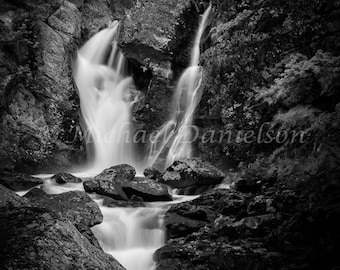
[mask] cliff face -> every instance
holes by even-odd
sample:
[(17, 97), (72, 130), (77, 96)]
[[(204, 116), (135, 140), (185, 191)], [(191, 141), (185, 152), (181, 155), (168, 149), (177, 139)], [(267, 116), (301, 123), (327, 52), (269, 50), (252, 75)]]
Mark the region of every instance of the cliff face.
[(138, 66), (143, 68), (146, 72), (139, 76), (150, 78), (149, 82), (141, 90), (145, 93), (145, 97), (134, 112), (135, 125), (137, 126), (137, 130), (144, 129), (149, 133), (154, 130), (165, 122), (169, 115), (169, 107), (175, 84), (181, 72), (189, 63), (191, 44), (197, 28), (198, 22), (198, 10), (192, 1), (185, 0), (177, 1), (136, 1), (132, 8), (128, 10), (121, 23), (119, 38), (119, 45), (127, 58)]
[(55, 1), (50, 3), (31, 1), (11, 1), (12, 5), (6, 2), (2, 3), (0, 27), (2, 32), (0, 46), (1, 68), (1, 107), (0, 138), (1, 164), (5, 167), (15, 167), (20, 170), (53, 164), (57, 166), (68, 166), (73, 159), (73, 155), (79, 150), (79, 141), (78, 134), (77, 97), (71, 74), (71, 56), (75, 49), (76, 42), (80, 37), (80, 30), (81, 14), (75, 5), (67, 1)]

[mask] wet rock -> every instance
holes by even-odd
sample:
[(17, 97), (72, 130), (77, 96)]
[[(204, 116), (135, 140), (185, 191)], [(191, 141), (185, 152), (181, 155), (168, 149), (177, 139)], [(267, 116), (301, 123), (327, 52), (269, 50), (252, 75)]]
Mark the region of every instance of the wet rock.
[(194, 158), (192, 159), (187, 159), (179, 161), (175, 161), (163, 174), (160, 182), (170, 186), (172, 188), (182, 188), (195, 185), (198, 186), (217, 184), (221, 183), (224, 177), (223, 173), (216, 168), (212, 165), (205, 161), (200, 158)]
[(157, 168), (151, 167), (149, 167), (145, 169), (143, 173), (146, 178), (155, 180), (159, 180), (161, 176), (161, 172), (156, 169)]
[(83, 182), (83, 184), (85, 191), (90, 193), (94, 192), (101, 195), (107, 196), (114, 199), (119, 200), (128, 200), (127, 196), (118, 184), (113, 182), (109, 180), (91, 180)]
[(102, 29), (108, 26), (110, 22), (114, 20), (113, 13), (110, 6), (110, 1), (104, 0), (87, 0), (84, 5), (82, 9), (82, 37), (86, 40), (91, 37)]
[(30, 204), (29, 200), (25, 198), (21, 197), (11, 190), (7, 188), (0, 184), (0, 208), (8, 208), (24, 206), (29, 206)]
[(133, 196), (141, 197), (144, 201), (172, 201), (171, 195), (170, 195), (166, 186), (156, 182), (154, 180), (145, 178), (136, 178), (132, 181), (118, 181), (118, 183), (127, 196), (130, 198)]
[(86, 181), (83, 183), (85, 191), (90, 192), (94, 192), (101, 195), (104, 195), (117, 200), (124, 200), (128, 201), (138, 197), (145, 201), (168, 201), (173, 200), (168, 192), (167, 187), (150, 179), (144, 178), (136, 178), (133, 180), (121, 180), (112, 176), (110, 171), (109, 174), (103, 174), (106, 179), (112, 179), (110, 180), (100, 180), (95, 178), (95, 180)]
[(53, 269), (107, 269), (122, 270), (124, 269), (114, 258), (95, 247), (76, 229), (70, 220), (63, 218), (59, 215), (44, 208), (32, 207), (22, 207), (3, 213), (0, 217), (0, 224), (1, 228), (0, 237), (0, 260), (3, 269)]
[(57, 183), (61, 184), (70, 183), (80, 183), (83, 181), (80, 178), (76, 177), (71, 174), (67, 173), (59, 173), (54, 175), (53, 175), (52, 179), (54, 179)]
[(103, 205), (105, 206), (114, 208), (115, 207), (145, 207), (145, 205), (143, 202), (139, 201), (131, 201), (133, 200), (127, 201), (117, 200), (110, 198), (107, 197), (103, 199)]
[(103, 218), (100, 210), (98, 206), (85, 192), (81, 191), (72, 191), (60, 194), (47, 194), (39, 189), (33, 189), (24, 196), (25, 198), (29, 199), (31, 203), (38, 207), (44, 207), (51, 210), (60, 213), (64, 217), (69, 219), (77, 228), (81, 232), (85, 231), (91, 227), (102, 222)]
[(4, 171), (0, 173), (0, 184), (1, 184), (12, 190), (17, 191), (24, 191), (41, 184), (43, 183), (43, 180), (24, 173), (12, 173)]
[(165, 226), (167, 230), (167, 233), (168, 239), (180, 238), (181, 237), (186, 236), (193, 233), (193, 232), (197, 232), (200, 228), (206, 225), (206, 222), (189, 218), (184, 217), (180, 215), (172, 213), (167, 213), (165, 219)]
[(131, 166), (127, 164), (122, 164), (114, 166), (113, 166), (104, 170), (98, 175), (93, 179), (96, 180), (106, 180), (111, 181), (120, 180), (124, 180), (128, 181), (134, 179), (136, 173), (135, 169)]

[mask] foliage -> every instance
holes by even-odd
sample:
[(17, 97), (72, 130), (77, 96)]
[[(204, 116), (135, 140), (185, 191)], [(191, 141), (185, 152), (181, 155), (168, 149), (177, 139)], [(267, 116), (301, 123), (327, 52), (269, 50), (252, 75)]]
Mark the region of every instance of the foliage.
[(264, 123), (268, 123), (263, 132), (270, 130), (275, 134), (290, 134), (290, 140), (294, 134), (303, 134), (303, 139), (279, 141), (280, 135), (268, 143), (259, 142), (243, 143), (236, 140), (222, 140), (221, 147), (226, 155), (240, 162), (241, 166), (254, 174), (256, 170), (263, 177), (286, 177), (296, 171), (303, 175), (316, 175), (322, 171), (335, 169), (339, 156), (333, 149), (340, 149), (339, 115), (336, 108), (340, 106), (340, 56), (340, 40), (338, 23), (331, 14), (340, 8), (335, 1), (307, 1), (302, 0), (274, 1), (265, 0), (251, 2), (241, 1), (245, 5), (238, 3), (226, 10), (225, 16), (220, 15), (215, 27), (211, 29), (211, 45), (203, 54), (201, 59), (205, 69), (205, 93), (203, 99), (208, 100), (201, 108), (201, 114), (219, 115), (223, 130), (246, 131), (253, 130), (257, 134)]

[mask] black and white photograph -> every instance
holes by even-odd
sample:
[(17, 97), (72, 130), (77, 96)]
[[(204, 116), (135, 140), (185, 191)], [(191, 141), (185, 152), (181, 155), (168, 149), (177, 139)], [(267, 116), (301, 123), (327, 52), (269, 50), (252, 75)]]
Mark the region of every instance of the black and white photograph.
[(340, 0), (0, 0), (0, 270), (340, 270)]

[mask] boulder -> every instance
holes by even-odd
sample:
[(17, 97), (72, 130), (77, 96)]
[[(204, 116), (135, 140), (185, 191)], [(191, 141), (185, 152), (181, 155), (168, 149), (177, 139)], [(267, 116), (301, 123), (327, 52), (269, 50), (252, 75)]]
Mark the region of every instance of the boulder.
[(159, 180), (161, 176), (162, 173), (155, 168), (153, 167), (147, 167), (149, 168), (145, 168), (143, 173), (146, 178), (155, 180)]
[(38, 207), (44, 207), (52, 211), (55, 211), (59, 213), (64, 217), (69, 219), (74, 224), (77, 229), (81, 232), (85, 231), (91, 227), (102, 222), (103, 218), (101, 212), (97, 203), (92, 200), (85, 192), (81, 191), (72, 191), (64, 193), (58, 194), (47, 194), (43, 191), (39, 189), (33, 189), (24, 196), (24, 197), (30, 200), (31, 204), (32, 204)]
[(130, 207), (134, 208), (139, 207), (145, 207), (145, 205), (143, 202), (139, 201), (132, 201), (134, 200), (127, 201), (117, 200), (107, 197), (106, 196), (103, 200), (103, 206), (114, 208), (115, 207)]
[(224, 175), (223, 173), (212, 165), (205, 161), (200, 158), (193, 158), (191, 159), (187, 159), (174, 162), (163, 174), (160, 182), (165, 184), (173, 188), (182, 188), (190, 186), (198, 186), (218, 184), (222, 182)]
[(92, 192), (112, 198), (118, 200), (128, 200), (127, 196), (118, 184), (109, 180), (89, 180), (82, 183), (86, 192), (92, 193)]
[(118, 183), (127, 196), (130, 198), (133, 196), (141, 197), (144, 201), (172, 201), (171, 195), (170, 195), (166, 186), (156, 182), (154, 180), (140, 177), (141, 178), (137, 177), (132, 181), (118, 181)]
[(24, 197), (25, 199), (29, 199), (31, 205), (38, 207), (43, 207), (49, 210), (60, 214), (64, 217), (70, 220), (77, 229), (88, 239), (91, 244), (100, 249), (101, 249), (98, 241), (95, 237), (90, 228), (91, 227), (102, 222), (103, 218), (100, 210), (98, 206), (85, 192), (79, 191), (72, 191), (60, 194), (55, 194), (51, 195), (47, 194), (41, 189), (35, 188), (28, 192)]
[(24, 206), (29, 206), (30, 204), (29, 200), (25, 198), (21, 197), (11, 190), (7, 188), (0, 184), (0, 208), (8, 208)]
[(0, 173), (0, 184), (1, 184), (12, 190), (17, 191), (24, 191), (41, 184), (43, 184), (43, 180), (39, 178), (23, 173), (12, 173), (4, 171)]
[(135, 169), (131, 166), (127, 164), (121, 164), (119, 165), (113, 166), (102, 171), (99, 175), (95, 176), (94, 180), (106, 180), (110, 181), (119, 180), (126, 180), (128, 181), (134, 179), (136, 173)]
[(136, 178), (133, 180), (124, 180), (116, 179), (110, 174), (102, 174), (107, 179), (112, 179), (110, 180), (102, 180), (98, 179), (87, 181), (83, 183), (85, 191), (90, 192), (94, 192), (101, 195), (104, 195), (116, 200), (132, 200), (137, 197), (139, 197), (144, 201), (168, 201), (173, 200), (168, 192), (167, 187), (150, 179), (144, 178)]
[(1, 267), (4, 269), (22, 270), (27, 269), (49, 269), (53, 270), (60, 269), (103, 269), (123, 270), (124, 268), (110, 255), (105, 253), (91, 244), (76, 228), (70, 220), (62, 217), (55, 212), (45, 208), (33, 207), (23, 207), (13, 209), (4, 213), (0, 217), (0, 225), (1, 229), (0, 236), (0, 257)]
[(59, 184), (72, 183), (80, 183), (83, 181), (80, 178), (76, 177), (71, 174), (67, 173), (60, 173), (53, 175), (52, 178), (53, 179)]

